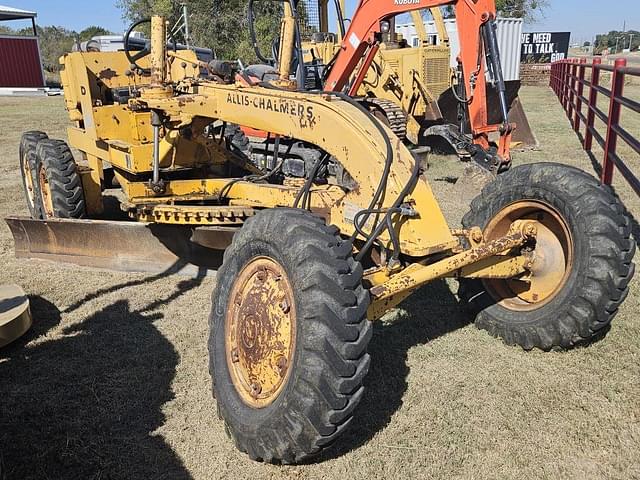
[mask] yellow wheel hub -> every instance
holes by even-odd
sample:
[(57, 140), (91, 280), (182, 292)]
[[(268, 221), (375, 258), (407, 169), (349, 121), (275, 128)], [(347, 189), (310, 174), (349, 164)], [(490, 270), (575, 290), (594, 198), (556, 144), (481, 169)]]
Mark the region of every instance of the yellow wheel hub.
[(35, 206), (35, 192), (33, 178), (30, 164), (27, 158), (25, 158), (22, 163), (22, 174), (24, 178), (27, 192), (28, 200), (31, 206)]
[(38, 175), (40, 190), (43, 202), (44, 212), (46, 218), (50, 218), (54, 217), (54, 212), (53, 201), (50, 186), (47, 178), (45, 169), (41, 167)]
[(485, 237), (490, 241), (506, 234), (511, 224), (517, 220), (525, 220), (531, 222), (537, 229), (536, 241), (531, 253), (532, 263), (529, 276), (521, 279), (511, 279), (507, 280), (491, 279), (482, 280), (486, 289), (491, 296), (503, 306), (512, 310), (525, 311), (535, 310), (551, 301), (566, 283), (573, 266), (573, 242), (568, 226), (560, 214), (546, 203), (537, 201), (522, 201), (510, 205), (497, 214), (485, 230)]
[(257, 257), (247, 264), (239, 274), (231, 290), (225, 323), (225, 341), (226, 357), (233, 385), (244, 402), (251, 407), (260, 408), (266, 407), (276, 399), (286, 384), (288, 379), (295, 348), (296, 315), (293, 292), (285, 271), (278, 263), (268, 257)]

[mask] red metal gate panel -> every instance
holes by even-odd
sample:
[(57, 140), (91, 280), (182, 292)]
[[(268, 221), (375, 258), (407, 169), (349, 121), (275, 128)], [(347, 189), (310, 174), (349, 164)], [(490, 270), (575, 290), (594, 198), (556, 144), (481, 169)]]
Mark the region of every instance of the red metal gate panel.
[(39, 49), (37, 39), (32, 37), (12, 37), (2, 36), (0, 39), (0, 87), (44, 87), (44, 82)]

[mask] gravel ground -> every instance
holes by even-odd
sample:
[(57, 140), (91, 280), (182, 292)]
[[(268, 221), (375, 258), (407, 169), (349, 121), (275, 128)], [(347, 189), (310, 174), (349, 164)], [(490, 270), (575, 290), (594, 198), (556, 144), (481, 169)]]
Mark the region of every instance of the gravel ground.
[[(315, 464), (281, 468), (253, 462), (236, 450), (225, 434), (210, 393), (206, 346), (209, 297), (215, 282), (209, 278), (192, 280), (181, 276), (159, 277), (104, 272), (14, 259), (10, 232), (0, 224), (0, 283), (17, 282), (29, 292), (35, 319), (34, 329), (23, 339), (0, 352), (0, 458), (7, 479), (51, 478), (118, 479), (285, 478), (289, 479), (452, 478), (568, 478), (640, 478), (640, 323), (637, 279), (607, 338), (591, 346), (564, 353), (525, 352), (508, 346), (469, 325), (470, 318), (458, 305), (455, 282), (435, 282), (420, 291), (377, 324), (370, 349), (373, 358), (367, 392), (349, 432)], [(67, 123), (62, 98), (0, 98), (0, 116), (4, 121), (0, 141), (0, 217), (26, 213), (18, 169), (17, 148), (21, 131), (43, 129), (61, 138)], [(553, 94), (546, 88), (525, 88), (522, 97), (541, 148), (516, 155), (516, 162), (555, 161), (576, 165), (593, 173), (593, 164), (581, 148)], [(456, 179), (463, 170), (456, 160), (434, 157), (429, 175), (448, 218), (456, 225), (478, 187)], [(639, 200), (622, 185), (616, 186), (631, 212), (640, 215)]]

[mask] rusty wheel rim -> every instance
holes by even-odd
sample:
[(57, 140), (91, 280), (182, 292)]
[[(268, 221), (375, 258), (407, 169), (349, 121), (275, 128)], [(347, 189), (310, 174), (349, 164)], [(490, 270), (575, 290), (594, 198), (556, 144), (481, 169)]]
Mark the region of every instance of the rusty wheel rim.
[(27, 158), (24, 158), (22, 164), (22, 173), (25, 183), (27, 194), (28, 201), (31, 207), (35, 207), (35, 195), (34, 182), (30, 163)]
[(45, 169), (41, 167), (38, 174), (40, 190), (43, 202), (44, 212), (46, 217), (50, 218), (54, 216), (54, 210), (52, 196), (50, 186), (47, 178)]
[(523, 253), (531, 254), (532, 264), (529, 274), (521, 278), (513, 279), (484, 279), (483, 283), (487, 291), (499, 304), (508, 309), (518, 311), (529, 311), (537, 309), (552, 301), (565, 285), (573, 268), (574, 250), (571, 233), (564, 218), (551, 205), (538, 201), (522, 201), (510, 205), (497, 214), (485, 229), (485, 238), (490, 241), (507, 233), (512, 223), (517, 220), (526, 220), (533, 223), (537, 230), (535, 245), (526, 245)]
[(248, 405), (254, 408), (263, 408), (271, 404), (279, 395), (285, 386), (290, 374), (290, 367), (295, 349), (296, 315), (293, 290), (284, 270), (276, 261), (267, 257), (257, 257), (248, 263), (239, 274), (232, 288), (225, 323), (225, 341), (226, 357), (232, 382), (241, 399)]

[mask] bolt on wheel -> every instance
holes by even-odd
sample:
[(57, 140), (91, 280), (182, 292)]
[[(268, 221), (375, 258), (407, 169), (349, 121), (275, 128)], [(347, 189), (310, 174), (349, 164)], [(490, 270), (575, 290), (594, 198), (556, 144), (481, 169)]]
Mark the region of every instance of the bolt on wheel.
[(44, 213), (45, 218), (53, 218), (55, 214), (53, 203), (53, 199), (51, 190), (49, 182), (47, 177), (46, 172), (43, 166), (41, 166), (38, 173), (38, 179)]
[(506, 308), (518, 311), (525, 311), (539, 308), (553, 299), (566, 283), (572, 268), (574, 251), (571, 234), (565, 220), (552, 206), (540, 201), (519, 201), (508, 206), (495, 215), (484, 230), (487, 240), (494, 240), (507, 234), (512, 223), (519, 220), (528, 221), (530, 226), (537, 231), (534, 245), (529, 246), (531, 257), (530, 275), (522, 278), (504, 279), (484, 279), (483, 283), (486, 290), (497, 302)]
[(286, 384), (289, 374), (289, 368), (295, 349), (296, 315), (293, 292), (285, 271), (277, 262), (267, 257), (258, 257), (246, 265), (235, 282), (230, 295), (230, 304), (226, 314), (226, 356), (233, 385), (244, 402), (254, 408), (262, 408), (272, 403), (278, 396)]

